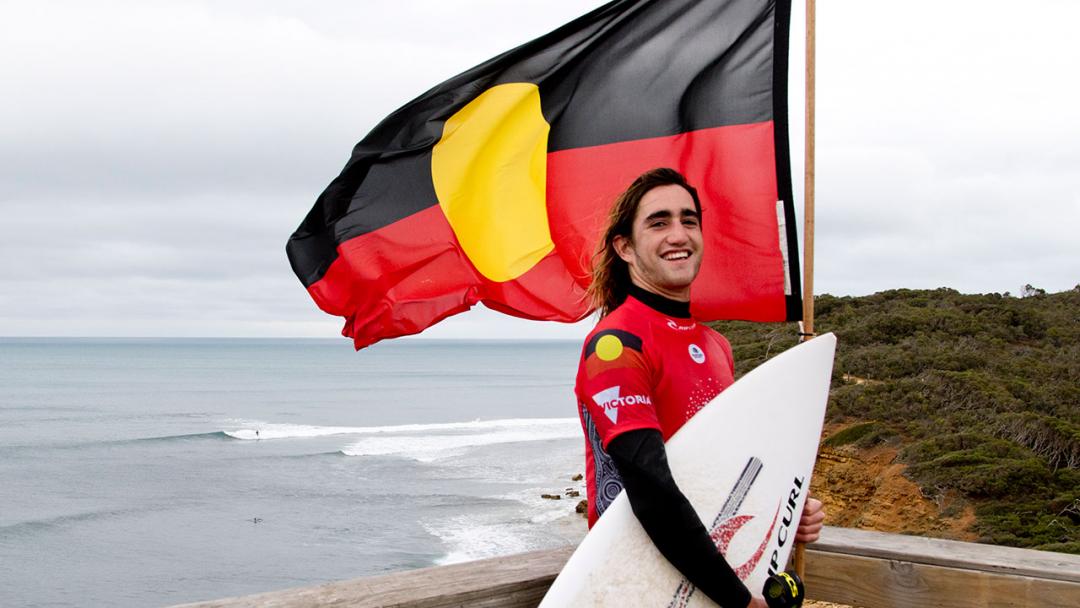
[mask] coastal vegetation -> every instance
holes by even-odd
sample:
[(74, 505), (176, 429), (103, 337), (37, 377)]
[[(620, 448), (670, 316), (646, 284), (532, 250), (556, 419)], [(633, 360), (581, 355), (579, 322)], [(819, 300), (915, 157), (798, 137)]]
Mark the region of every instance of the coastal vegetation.
[[(815, 331), (836, 333), (838, 344), (826, 421), (835, 432), (824, 438), (823, 446), (866, 450), (893, 445), (907, 477), (918, 485), (925, 497), (947, 506), (944, 517), (966, 508), (975, 512), (969, 531), (981, 542), (1080, 554), (1080, 287), (1054, 294), (1028, 285), (1018, 294), (965, 295), (951, 289), (921, 290), (896, 289), (862, 297), (818, 296), (815, 300)], [(723, 322), (714, 324), (733, 344), (737, 376), (798, 343), (792, 324)]]

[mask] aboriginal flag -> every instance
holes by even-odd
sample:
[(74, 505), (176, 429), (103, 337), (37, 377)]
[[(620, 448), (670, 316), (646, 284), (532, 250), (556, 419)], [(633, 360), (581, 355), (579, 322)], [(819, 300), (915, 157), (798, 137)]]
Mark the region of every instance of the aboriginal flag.
[(692, 307), (698, 319), (796, 320), (801, 312), (788, 148), (786, 86), (790, 0), (616, 0), (534, 41), (505, 53), (431, 89), (382, 121), (357, 145), (341, 174), (327, 188), (286, 245), (292, 268), (322, 310), (346, 318), (344, 332), (360, 348), (385, 338), (412, 334), (480, 302), (493, 309), (523, 318), (572, 322), (591, 312), (583, 294), (590, 281), (591, 258), (613, 199), (644, 171), (664, 165), (681, 171), (701, 194), (705, 243), (702, 271), (692, 287)]

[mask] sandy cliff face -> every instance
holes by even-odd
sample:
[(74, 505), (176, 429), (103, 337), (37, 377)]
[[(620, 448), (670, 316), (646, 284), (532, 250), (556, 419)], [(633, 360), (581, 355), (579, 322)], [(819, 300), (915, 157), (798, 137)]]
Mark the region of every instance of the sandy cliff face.
[[(959, 505), (955, 496), (945, 495), (932, 499), (924, 495), (915, 483), (903, 476), (905, 465), (897, 461), (898, 449), (886, 445), (863, 449), (848, 445), (837, 447), (821, 446), (812, 481), (812, 495), (823, 501), (827, 514), (826, 525), (972, 541), (977, 537), (970, 529), (975, 520), (972, 507)], [(826, 428), (824, 436), (829, 436), (841, 427)]]
[[(957, 498), (948, 494), (936, 499), (927, 498), (915, 483), (902, 475), (906, 466), (897, 460), (898, 451), (895, 447), (883, 446), (861, 449), (849, 445), (837, 447), (821, 446), (815, 466), (811, 493), (825, 503), (828, 525), (972, 541), (977, 537), (970, 529), (975, 520), (973, 509), (956, 502)], [(807, 600), (804, 608), (852, 608), (836, 604)], [(827, 437), (844, 427), (829, 425), (822, 436)]]

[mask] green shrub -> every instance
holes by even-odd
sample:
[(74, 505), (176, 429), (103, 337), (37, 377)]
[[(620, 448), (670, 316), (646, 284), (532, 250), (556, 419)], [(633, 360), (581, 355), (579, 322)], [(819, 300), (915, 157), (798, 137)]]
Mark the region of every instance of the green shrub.
[(859, 447), (871, 447), (896, 437), (896, 433), (875, 421), (871, 421), (850, 426), (832, 435), (825, 440), (823, 445), (831, 447), (853, 444)]

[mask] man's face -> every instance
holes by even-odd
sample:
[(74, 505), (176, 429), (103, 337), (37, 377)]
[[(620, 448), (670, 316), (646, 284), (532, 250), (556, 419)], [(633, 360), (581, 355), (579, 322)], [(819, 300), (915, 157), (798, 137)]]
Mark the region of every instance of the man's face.
[(690, 193), (679, 185), (665, 185), (654, 188), (646, 193), (639, 204), (633, 222), (631, 240), (621, 236), (614, 238), (615, 252), (628, 264), (631, 278), (637, 286), (669, 298), (682, 301), (689, 301), (690, 285), (699, 272), (703, 247), (700, 219)]

